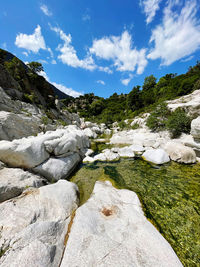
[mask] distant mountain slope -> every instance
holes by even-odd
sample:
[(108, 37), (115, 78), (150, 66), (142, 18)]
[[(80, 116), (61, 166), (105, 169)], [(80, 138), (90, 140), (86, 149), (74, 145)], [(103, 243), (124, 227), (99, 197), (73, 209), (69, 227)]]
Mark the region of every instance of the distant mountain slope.
[(158, 80), (152, 75), (145, 78), (142, 86), (134, 86), (132, 90), (127, 94), (120, 94), (114, 93), (113, 95), (106, 99), (98, 97), (93, 94), (86, 94), (70, 101), (64, 101), (65, 105), (67, 105), (70, 110), (74, 112), (78, 112), (81, 117), (85, 117), (88, 121), (101, 122), (110, 124), (116, 121), (122, 121), (126, 119), (135, 117), (142, 112), (150, 112), (160, 103), (167, 100), (171, 100), (191, 93), (195, 90), (200, 89), (200, 63), (198, 60), (196, 65), (188, 68), (188, 71), (184, 74), (179, 75), (171, 73), (162, 77)]
[(45, 107), (54, 105), (54, 101), (56, 96), (60, 99), (68, 98), (72, 99), (72, 97), (62, 92), (52, 84), (45, 80), (45, 78), (41, 76), (36, 73), (31, 71), (25, 63), (6, 50), (0, 49), (0, 86), (5, 89), (12, 95), (14, 89), (15, 91), (15, 96), (20, 96), (20, 100), (28, 102), (34, 102), (35, 104), (39, 104)]

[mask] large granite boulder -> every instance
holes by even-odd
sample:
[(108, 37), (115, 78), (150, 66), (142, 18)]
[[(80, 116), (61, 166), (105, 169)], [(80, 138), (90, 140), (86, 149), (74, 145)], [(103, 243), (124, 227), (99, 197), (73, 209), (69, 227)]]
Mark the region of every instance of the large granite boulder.
[(78, 190), (76, 185), (67, 181), (61, 180), (54, 184), (45, 186), (38, 189), (33, 189), (26, 192), (20, 196), (11, 200), (4, 202), (0, 205), (0, 225), (1, 233), (0, 246), (2, 254), (0, 260), (0, 267), (35, 266), (48, 266), (52, 267), (59, 266), (62, 258), (65, 242), (65, 238), (69, 230), (73, 212), (78, 206), (78, 199), (77, 194)]
[(170, 159), (167, 153), (162, 149), (149, 149), (151, 150), (147, 150), (143, 153), (142, 158), (147, 161), (155, 164), (159, 164), (158, 165), (166, 163), (170, 161)]
[(16, 114), (11, 112), (1, 111), (0, 112), (0, 140), (7, 140), (20, 139), (20, 138), (38, 134), (41, 130), (41, 121), (39, 118), (35, 117), (27, 116), (23, 114)]
[(94, 266), (120, 266), (127, 267), (131, 266), (176, 267), (182, 265), (175, 253), (169, 244), (149, 221), (144, 216), (138, 197), (134, 192), (127, 190), (118, 190), (113, 187), (109, 181), (105, 182), (96, 182), (92, 195), (88, 201), (77, 210), (70, 232), (61, 266), (62, 267), (70, 266), (71, 267), (79, 266), (83, 267)]
[(12, 142), (6, 141), (0, 141), (0, 160), (12, 167), (33, 168), (45, 162), (50, 156), (55, 157), (60, 157), (67, 156), (73, 152), (78, 152), (83, 148), (87, 148), (89, 145), (89, 141), (87, 136), (85, 136), (83, 132), (75, 126), (70, 125), (64, 128), (66, 129), (57, 129), (56, 131), (48, 132), (44, 134), (39, 134), (38, 136), (34, 137), (23, 138), (18, 140), (13, 140)]
[(188, 164), (197, 162), (196, 161), (196, 155), (194, 151), (191, 147), (188, 147), (180, 143), (170, 142), (168, 142), (165, 146), (164, 148), (165, 150), (169, 155), (171, 159), (171, 160), (176, 161), (178, 162)]
[(0, 170), (0, 202), (13, 198), (19, 195), (26, 189), (30, 187), (40, 187), (48, 183), (47, 182), (47, 181), (41, 177), (37, 175), (35, 175), (27, 171), (21, 170), (23, 169), (13, 168), (4, 168)]
[(196, 118), (197, 119), (192, 120), (191, 125), (191, 135), (196, 139), (200, 139), (200, 116)]
[(62, 158), (61, 157), (57, 158), (50, 157), (49, 159), (40, 165), (32, 169), (33, 171), (34, 172), (39, 174), (47, 178), (50, 182), (54, 181), (58, 181), (58, 180), (63, 178), (67, 178), (75, 168), (81, 160), (81, 158), (77, 151), (66, 157)]
[(174, 100), (167, 101), (168, 105), (168, 108), (173, 111), (177, 109), (178, 108), (182, 108), (188, 113), (191, 115), (197, 114), (200, 115), (200, 90), (196, 90), (190, 94), (180, 97)]

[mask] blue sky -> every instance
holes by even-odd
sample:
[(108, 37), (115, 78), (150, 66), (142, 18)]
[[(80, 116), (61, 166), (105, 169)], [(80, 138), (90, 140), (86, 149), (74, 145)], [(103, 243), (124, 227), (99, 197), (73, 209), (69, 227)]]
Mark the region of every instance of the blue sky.
[(185, 73), (190, 65), (194, 65), (200, 58), (200, 0), (124, 0), (52, 0), (46, 1), (28, 0), (6, 0), (1, 3), (0, 18), (0, 47), (13, 53), (25, 62), (40, 61), (43, 65), (45, 71), (43, 75), (51, 82), (66, 93), (77, 96), (81, 93), (89, 93), (94, 92), (95, 95), (107, 97), (115, 93), (128, 93), (136, 85), (142, 85), (145, 77), (152, 74), (158, 79), (168, 73)]

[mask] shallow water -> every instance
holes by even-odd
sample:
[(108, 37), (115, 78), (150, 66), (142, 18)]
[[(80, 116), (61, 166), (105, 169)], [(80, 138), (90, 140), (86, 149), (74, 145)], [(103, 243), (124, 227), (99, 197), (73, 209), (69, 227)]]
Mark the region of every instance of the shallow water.
[(72, 176), (70, 180), (78, 185), (80, 192), (81, 205), (89, 198), (92, 192), (94, 185), (97, 180), (109, 180), (118, 188), (124, 188), (132, 190), (136, 192), (141, 202), (146, 216), (169, 242), (177, 254), (179, 258), (185, 266), (200, 266), (200, 177), (200, 164), (192, 165), (183, 165), (172, 162), (166, 165), (156, 166), (150, 164), (140, 159), (131, 160), (126, 159), (113, 163), (106, 162), (104, 163), (99, 162), (90, 164), (85, 164)]

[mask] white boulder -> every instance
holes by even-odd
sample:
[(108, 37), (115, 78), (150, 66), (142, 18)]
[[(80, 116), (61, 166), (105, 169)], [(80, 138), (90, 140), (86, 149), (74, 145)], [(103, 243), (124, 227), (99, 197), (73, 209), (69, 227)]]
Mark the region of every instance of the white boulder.
[(41, 177), (37, 175), (35, 175), (27, 171), (21, 170), (23, 169), (11, 168), (4, 168), (0, 170), (0, 202), (13, 198), (19, 195), (26, 189), (30, 187), (40, 187), (48, 183), (47, 182), (47, 181)]
[(175, 253), (169, 244), (149, 221), (145, 218), (138, 197), (134, 192), (127, 190), (118, 190), (113, 187), (110, 182), (102, 182), (98, 181), (95, 185), (92, 195), (88, 201), (77, 210), (73, 223), (62, 262), (61, 267), (69, 266), (72, 267), (79, 266), (83, 267), (94, 266), (121, 266), (125, 267), (134, 266), (141, 266), (168, 267), (170, 266), (177, 267), (182, 265)]
[(200, 139), (200, 116), (196, 118), (197, 119), (192, 120), (191, 125), (191, 135), (195, 138)]
[(74, 153), (68, 156), (63, 158), (62, 157), (56, 158), (51, 157), (46, 161), (40, 165), (39, 165), (32, 169), (33, 171), (34, 172), (43, 176), (49, 180), (50, 182), (54, 181), (58, 181), (58, 180), (63, 178), (67, 178), (75, 168), (81, 160), (81, 159), (78, 153)]
[(147, 150), (143, 153), (142, 158), (147, 161), (151, 162), (155, 164), (162, 164), (166, 163), (170, 161), (170, 159), (167, 153), (162, 149), (150, 149), (152, 150)]
[(91, 128), (85, 128), (83, 131), (85, 135), (89, 137), (90, 138), (97, 138), (97, 134), (94, 132), (93, 132)]
[(190, 164), (191, 163), (195, 163), (196, 161), (196, 155), (193, 149), (184, 145), (180, 143), (170, 142), (168, 142), (164, 148), (165, 150), (169, 155), (172, 160), (175, 161), (182, 163)]
[(0, 221), (1, 235), (0, 246), (5, 252), (0, 259), (0, 266), (4, 267), (31, 266), (51, 266), (49, 267), (59, 266), (61, 261), (64, 248), (65, 239), (71, 219), (71, 215), (78, 206), (77, 190), (78, 190), (76, 185), (65, 180), (61, 180), (55, 184), (44, 186), (38, 189), (33, 189), (14, 199), (4, 202), (0, 206)]
[(39, 132), (41, 131), (41, 120), (35, 117), (30, 117), (23, 114), (16, 114), (11, 112), (1, 111), (0, 112), (0, 140), (9, 140), (18, 139), (23, 137), (27, 137), (31, 135), (35, 135)]
[(33, 168), (45, 162), (50, 156), (65, 157), (70, 155), (76, 152), (81, 154), (81, 149), (89, 147), (89, 139), (85, 136), (83, 132), (75, 126), (70, 125), (62, 129), (57, 129), (56, 131), (48, 132), (44, 134), (39, 134), (38, 136), (34, 137), (23, 138), (18, 140), (13, 140), (12, 142), (6, 141), (0, 141), (0, 160), (12, 167)]

